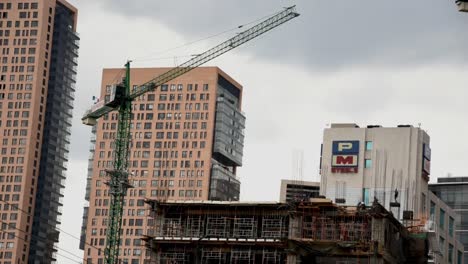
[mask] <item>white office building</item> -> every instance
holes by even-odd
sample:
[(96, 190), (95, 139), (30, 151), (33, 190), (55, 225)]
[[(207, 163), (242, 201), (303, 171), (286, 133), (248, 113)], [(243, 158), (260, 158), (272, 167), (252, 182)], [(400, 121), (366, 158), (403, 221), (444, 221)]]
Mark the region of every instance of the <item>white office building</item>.
[(428, 230), (432, 263), (460, 263), (460, 252), (463, 252), (463, 246), (453, 236), (453, 226), (460, 220), (453, 210), (429, 191), (428, 186), (430, 171), (431, 152), (429, 135), (423, 129), (407, 125), (385, 128), (377, 125), (373, 125), (362, 128), (355, 124), (331, 124), (330, 128), (325, 128), (321, 153), (321, 175), (320, 194), (329, 198), (340, 204), (354, 206), (363, 203), (369, 206), (375, 199), (407, 226), (415, 225), (426, 226)]

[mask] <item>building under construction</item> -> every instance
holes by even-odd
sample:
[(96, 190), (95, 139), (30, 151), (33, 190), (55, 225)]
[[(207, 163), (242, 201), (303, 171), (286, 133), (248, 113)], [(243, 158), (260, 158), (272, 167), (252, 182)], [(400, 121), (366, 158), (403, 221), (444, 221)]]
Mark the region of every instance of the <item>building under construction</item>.
[(159, 202), (155, 200), (146, 201), (151, 205), (151, 217), (147, 226), (151, 226), (145, 239), (147, 248), (145, 263), (171, 264), (176, 263), (336, 263), (344, 264), (359, 263), (427, 263), (428, 242), (424, 233), (410, 232), (382, 206), (376, 202), (371, 206), (349, 207), (338, 206), (327, 199), (311, 199), (311, 202), (291, 203), (263, 203), (200, 201), (175, 201)]

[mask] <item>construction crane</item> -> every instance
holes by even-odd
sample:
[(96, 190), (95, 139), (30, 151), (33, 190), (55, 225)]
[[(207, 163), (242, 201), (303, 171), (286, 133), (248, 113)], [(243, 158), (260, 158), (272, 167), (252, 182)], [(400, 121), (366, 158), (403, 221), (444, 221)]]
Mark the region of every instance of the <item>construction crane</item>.
[(98, 119), (104, 115), (114, 110), (118, 111), (118, 119), (117, 132), (115, 140), (115, 154), (113, 162), (113, 169), (106, 171), (109, 177), (108, 185), (110, 190), (109, 193), (111, 197), (106, 238), (105, 261), (106, 264), (118, 264), (118, 258), (124, 198), (128, 189), (131, 188), (128, 178), (129, 174), (128, 170), (129, 156), (130, 132), (130, 126), (132, 119), (132, 101), (144, 94), (155, 90), (160, 86), (229, 51), (275, 28), (299, 15), (295, 10), (295, 6), (291, 6), (244, 31), (216, 46), (204, 52), (172, 69), (161, 75), (154, 78), (130, 91), (130, 60), (125, 65), (126, 71), (124, 81), (114, 86), (109, 99), (100, 101), (93, 105), (85, 114), (82, 119), (82, 122), (87, 125), (96, 125)]

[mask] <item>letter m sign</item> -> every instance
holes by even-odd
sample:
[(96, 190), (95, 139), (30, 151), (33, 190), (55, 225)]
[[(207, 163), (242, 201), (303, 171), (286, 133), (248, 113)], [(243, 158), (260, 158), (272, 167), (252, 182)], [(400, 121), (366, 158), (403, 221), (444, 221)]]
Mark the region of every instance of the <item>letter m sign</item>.
[(332, 158), (332, 166), (335, 167), (357, 167), (358, 165), (358, 155), (333, 155)]

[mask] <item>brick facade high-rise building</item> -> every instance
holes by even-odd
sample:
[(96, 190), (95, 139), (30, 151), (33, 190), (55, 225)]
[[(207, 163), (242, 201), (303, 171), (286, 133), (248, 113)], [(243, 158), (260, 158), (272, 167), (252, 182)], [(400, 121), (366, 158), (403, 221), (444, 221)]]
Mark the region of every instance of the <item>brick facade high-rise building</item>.
[[(144, 242), (140, 239), (146, 233), (148, 207), (144, 204), (145, 199), (198, 200), (239, 200), (240, 183), (236, 176), (236, 168), (242, 164), (245, 117), (241, 110), (242, 86), (217, 67), (201, 67), (183, 75), (149, 93), (141, 96), (133, 102), (133, 119), (131, 127), (130, 168), (130, 183), (133, 187), (127, 191), (123, 215), (120, 257), (123, 263), (143, 263), (145, 258)], [(117, 129), (117, 111), (102, 117), (94, 128), (93, 145), (91, 152), (86, 198), (90, 205), (84, 209), (81, 247), (84, 251), (84, 258), (90, 263), (103, 263), (110, 197), (108, 191), (106, 169), (112, 169), (114, 139)], [(100, 99), (107, 100), (114, 85), (122, 79), (124, 69), (104, 69)], [(134, 88), (165, 72), (170, 68), (140, 68), (131, 70), (131, 84)]]
[(0, 143), (0, 224), (0, 264), (23, 263), (55, 263), (55, 245), (58, 241), (59, 233), (57, 229), (60, 224), (60, 219), (69, 143), (75, 84), (78, 42), (79, 38), (76, 32), (77, 10), (64, 0), (1, 0), (0, 5)]

